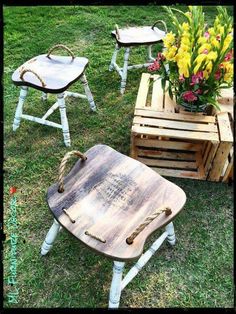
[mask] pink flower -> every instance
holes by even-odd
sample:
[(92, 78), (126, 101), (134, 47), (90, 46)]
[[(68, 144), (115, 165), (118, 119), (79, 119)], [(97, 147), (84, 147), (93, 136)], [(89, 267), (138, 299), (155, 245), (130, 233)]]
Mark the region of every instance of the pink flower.
[(214, 80), (219, 80), (221, 76), (221, 72), (219, 68), (215, 73), (214, 78), (216, 79)]
[(192, 85), (199, 84), (200, 82), (203, 78), (203, 71), (198, 72), (196, 75), (192, 75), (192, 83), (191, 81), (190, 85), (194, 86)]
[(156, 60), (158, 59), (156, 59), (153, 64), (148, 67), (148, 70), (151, 71), (158, 71), (159, 70), (161, 66), (159, 62)]
[(226, 55), (224, 59), (224, 61), (229, 61), (233, 58), (233, 54), (232, 50), (230, 51), (226, 54)]
[(182, 82), (186, 81), (185, 80), (184, 75), (180, 75), (179, 77), (179, 81)]
[(210, 33), (208, 31), (204, 33), (204, 38), (205, 36), (208, 40), (210, 37)]
[(202, 53), (204, 54), (208, 54), (208, 50), (206, 49), (204, 49)]
[(185, 101), (189, 102), (193, 102), (193, 101), (197, 100), (197, 98), (193, 92), (191, 91), (187, 91), (183, 93), (182, 96), (184, 100)]

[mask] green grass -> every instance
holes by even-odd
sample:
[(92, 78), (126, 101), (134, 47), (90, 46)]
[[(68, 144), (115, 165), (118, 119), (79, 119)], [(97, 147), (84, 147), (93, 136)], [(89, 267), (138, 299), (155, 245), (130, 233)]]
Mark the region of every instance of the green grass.
[[(41, 244), (52, 222), (52, 217), (46, 204), (45, 195), (48, 187), (57, 180), (57, 171), (60, 160), (68, 150), (63, 143), (61, 131), (56, 129), (23, 120), (16, 134), (12, 130), (12, 123), (19, 93), (19, 89), (12, 84), (11, 75), (18, 66), (33, 56), (44, 53), (54, 44), (63, 43), (72, 49), (76, 55), (85, 56), (90, 59), (90, 66), (87, 70), (87, 77), (98, 108), (98, 114), (91, 114), (86, 100), (69, 100), (67, 109), (72, 141), (71, 150), (76, 149), (83, 151), (98, 143), (104, 143), (129, 156), (131, 122), (141, 74), (144, 70), (129, 72), (126, 93), (122, 98), (119, 92), (120, 81), (117, 72), (109, 72), (108, 68), (114, 47), (114, 42), (110, 36), (110, 32), (116, 23), (121, 26), (150, 24), (161, 18), (170, 26), (162, 9), (155, 6), (103, 6), (36, 7), (4, 7), (4, 121), (5, 157), (4, 206), (5, 222), (10, 218), (10, 204), (9, 187), (14, 186), (18, 187), (17, 198), (18, 239), (17, 254), (17, 287), (19, 291), (18, 304), (12, 305), (5, 300), (5, 307), (106, 307), (112, 272), (112, 261), (94, 254), (65, 232), (60, 234), (51, 252), (45, 258), (41, 258), (39, 253)], [(121, 307), (233, 307), (233, 190), (227, 184), (168, 178), (186, 191), (187, 201), (185, 208), (175, 220), (177, 243), (174, 248), (169, 248), (166, 243), (150, 261), (132, 283), (127, 286), (121, 296)], [(54, 101), (54, 97), (50, 95), (49, 104), (41, 102), (39, 92), (31, 89), (25, 107), (25, 111), (36, 116), (41, 116)], [(9, 273), (9, 230), (5, 227), (7, 238), (5, 242), (4, 269), (5, 281)], [(131, 62), (142, 62), (146, 52), (144, 48), (135, 48), (131, 56)], [(213, 21), (216, 10), (213, 6), (205, 8), (206, 18), (209, 23)], [(4, 282), (4, 296), (12, 289)], [(82, 90), (81, 85), (77, 82), (72, 89)], [(52, 118), (59, 122), (58, 111)], [(150, 238), (148, 243), (155, 239), (156, 235)]]

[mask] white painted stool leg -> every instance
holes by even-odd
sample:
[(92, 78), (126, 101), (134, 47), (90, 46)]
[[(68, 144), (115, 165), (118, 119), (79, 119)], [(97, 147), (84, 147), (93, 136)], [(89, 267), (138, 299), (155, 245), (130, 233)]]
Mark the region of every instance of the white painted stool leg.
[(114, 65), (116, 62), (117, 55), (119, 51), (120, 48), (118, 44), (116, 42), (115, 48), (111, 61), (109, 68), (109, 71), (112, 71), (114, 69)]
[(27, 95), (28, 89), (28, 87), (24, 86), (22, 86), (20, 92), (19, 100), (18, 103), (15, 114), (13, 125), (13, 131), (17, 131), (15, 130), (19, 127), (21, 118), (22, 115), (24, 102)]
[(149, 45), (148, 48), (148, 61), (150, 62), (152, 62), (156, 59), (152, 57), (152, 45)]
[(170, 222), (165, 228), (165, 229), (167, 232), (168, 233), (167, 240), (172, 246), (175, 245), (176, 241), (175, 233), (174, 228), (173, 222)]
[(125, 263), (123, 262), (114, 261), (113, 272), (113, 276), (111, 285), (110, 289), (109, 300), (109, 308), (118, 308), (119, 306), (120, 298), (121, 294), (121, 290), (122, 274), (124, 267)]
[(121, 94), (124, 94), (126, 86), (127, 77), (128, 65), (128, 61), (130, 50), (130, 48), (126, 48), (125, 50), (124, 61), (124, 65), (122, 71), (121, 88)]
[(42, 92), (42, 94), (41, 98), (43, 101), (47, 101), (47, 95), (48, 97), (47, 93)]
[(61, 229), (61, 227), (59, 223), (54, 219), (54, 220), (53, 224), (49, 230), (43, 243), (41, 249), (41, 255), (46, 255), (52, 247), (53, 244), (58, 234)]
[(65, 103), (64, 94), (62, 93), (57, 95), (57, 100), (59, 107), (61, 119), (61, 122), (63, 134), (65, 146), (69, 147), (71, 144), (70, 138), (69, 127), (68, 121), (66, 113), (66, 107)]
[(96, 111), (96, 106), (90, 89), (85, 75), (84, 73), (81, 78), (81, 81), (83, 84), (86, 96), (90, 105), (90, 109), (93, 111)]

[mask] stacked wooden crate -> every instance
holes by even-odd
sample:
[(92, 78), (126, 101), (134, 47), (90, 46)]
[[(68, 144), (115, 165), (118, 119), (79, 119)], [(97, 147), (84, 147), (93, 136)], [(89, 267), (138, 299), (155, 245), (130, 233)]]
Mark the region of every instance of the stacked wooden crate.
[(220, 113), (214, 116), (210, 116), (184, 112), (176, 112), (176, 104), (168, 95), (164, 95), (161, 86), (160, 76), (144, 73), (141, 80), (135, 108), (131, 137), (131, 156), (149, 166), (162, 175), (206, 180), (219, 181), (226, 177), (230, 167), (224, 166), (227, 162), (228, 156), (232, 150), (233, 138), (228, 113)]

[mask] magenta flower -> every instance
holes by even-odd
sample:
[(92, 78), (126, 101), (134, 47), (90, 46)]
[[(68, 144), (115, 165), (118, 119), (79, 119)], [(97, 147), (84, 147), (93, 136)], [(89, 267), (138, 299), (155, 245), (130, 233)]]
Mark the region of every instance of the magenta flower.
[(196, 84), (199, 84), (200, 82), (203, 78), (203, 71), (198, 72), (196, 75), (192, 75), (190, 86), (191, 84), (192, 86)]
[(215, 80), (219, 80), (221, 77), (221, 72), (222, 71), (218, 70), (216, 71), (214, 76)]
[(160, 61), (164, 61), (165, 59), (165, 57), (160, 51), (157, 56), (156, 60)]
[(187, 91), (183, 93), (182, 96), (184, 100), (184, 101), (191, 102), (196, 101), (197, 99), (197, 98), (193, 92), (191, 91)]
[(229, 61), (233, 58), (233, 54), (232, 51), (233, 50), (229, 51), (226, 55), (224, 59), (224, 61)]
[(148, 67), (148, 70), (151, 71), (158, 71), (159, 70), (161, 66), (159, 62), (156, 60), (158, 59), (156, 59), (153, 64)]

